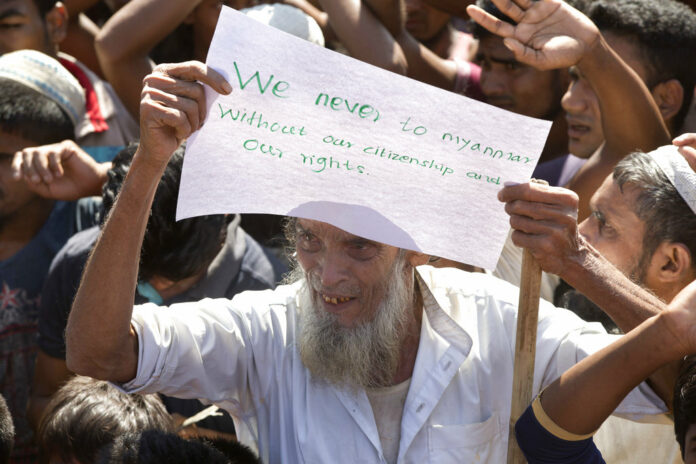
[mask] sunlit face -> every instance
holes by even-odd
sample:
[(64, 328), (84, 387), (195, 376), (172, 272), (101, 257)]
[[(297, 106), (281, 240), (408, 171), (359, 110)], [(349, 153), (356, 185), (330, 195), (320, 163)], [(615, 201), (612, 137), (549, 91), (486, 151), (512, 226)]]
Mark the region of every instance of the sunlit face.
[[(595, 93), (591, 86), (576, 68), (571, 68), (571, 82), (568, 89), (562, 99), (562, 104), (565, 111), (568, 124), (569, 152), (579, 157), (586, 158), (596, 151), (604, 140), (599, 102)], [(639, 76), (645, 83), (647, 76), (647, 71), (642, 60), (638, 46), (632, 41), (623, 36), (605, 31), (604, 36), (607, 42), (617, 53)]]
[(583, 158), (587, 158), (595, 152), (604, 141), (604, 137), (598, 99), (590, 85), (574, 66), (570, 70), (571, 82), (568, 89), (562, 99), (562, 105), (566, 113), (569, 144), (568, 149), (571, 154)]
[(621, 271), (638, 283), (642, 283), (645, 279), (641, 261), (643, 256), (643, 241), (645, 233), (645, 223), (638, 218), (634, 210), (639, 189), (625, 184), (623, 194), (612, 177), (608, 176), (590, 200), (591, 215), (579, 225), (579, 232), (590, 244)]
[(0, 131), (0, 227), (8, 222), (12, 217), (21, 213), (26, 206), (39, 199), (40, 197), (31, 191), (23, 180), (17, 180), (13, 179), (11, 171), (11, 164), (14, 153), (24, 148), (37, 145), (36, 143), (15, 135)]
[(427, 41), (433, 38), (446, 27), (452, 16), (435, 8), (427, 4), (422, 0), (406, 0), (406, 11), (407, 15), (406, 22), (406, 29), (412, 36), (421, 41)]
[(487, 102), (497, 107), (527, 116), (553, 120), (561, 109), (560, 102), (563, 88), (565, 84), (561, 83), (558, 71), (541, 71), (518, 62), (511, 51), (504, 45), (502, 39), (494, 36), (487, 35), (480, 40), (476, 60), (481, 67), (480, 85)]
[(0, 5), (0, 54), (25, 49), (33, 49), (51, 55), (55, 54), (55, 48), (48, 36), (45, 23), (39, 14), (37, 7), (32, 0), (1, 0)]
[(312, 298), (320, 303), (323, 310), (336, 316), (338, 323), (343, 327), (354, 327), (372, 320), (384, 296), (393, 265), (398, 254), (397, 248), (372, 241), (353, 235), (326, 223), (298, 218), (296, 228), (296, 246), (298, 262), (318, 288), (311, 288)]

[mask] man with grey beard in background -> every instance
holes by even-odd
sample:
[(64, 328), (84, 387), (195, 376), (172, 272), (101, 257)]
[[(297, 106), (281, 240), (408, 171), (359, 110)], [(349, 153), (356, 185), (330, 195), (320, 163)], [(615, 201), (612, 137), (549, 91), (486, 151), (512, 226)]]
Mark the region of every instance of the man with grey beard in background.
[[(205, 300), (162, 307), (151, 304), (132, 307), (140, 249), (155, 187), (172, 152), (202, 123), (206, 107), (203, 83), (219, 93), (228, 94), (232, 89), (219, 73), (197, 62), (158, 66), (146, 79), (141, 104), (141, 140), (131, 168), (88, 263), (69, 318), (66, 335), (68, 368), (79, 374), (110, 380), (129, 392), (160, 392), (172, 396), (205, 399), (231, 412), (240, 441), (256, 450), (264, 463), (419, 463), (504, 462), (507, 448), (514, 355), (518, 288), (487, 275), (427, 266), (429, 257), (420, 252), (404, 250), (357, 236), (323, 222), (301, 218), (291, 220), (287, 227), (300, 277), (272, 291), (241, 293), (233, 299)], [(616, 337), (568, 312), (541, 301), (533, 389), (535, 395), (577, 361), (611, 343)], [(660, 311), (664, 304), (632, 282), (598, 254), (588, 253), (580, 260), (561, 262), (573, 284), (604, 304), (611, 316), (626, 332)], [(670, 398), (674, 377), (662, 371), (651, 377), (651, 388), (644, 384), (630, 393), (615, 413), (634, 419), (659, 416), (667, 409), (659, 397)], [(562, 2), (547, 0), (557, 9), (551, 23), (566, 35), (578, 21)], [(600, 41), (596, 53), (611, 58), (593, 28), (583, 22), (584, 38)]]

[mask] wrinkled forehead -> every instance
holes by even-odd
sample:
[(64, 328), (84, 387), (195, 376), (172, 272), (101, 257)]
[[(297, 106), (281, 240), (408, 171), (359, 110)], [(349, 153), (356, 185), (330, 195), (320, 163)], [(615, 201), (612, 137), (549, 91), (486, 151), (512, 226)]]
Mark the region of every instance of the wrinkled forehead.
[(294, 226), (297, 233), (310, 233), (322, 239), (340, 242), (367, 241), (371, 243), (385, 247), (389, 247), (391, 246), (379, 242), (367, 239), (358, 235), (353, 234), (330, 224), (316, 220), (301, 218), (296, 218)]

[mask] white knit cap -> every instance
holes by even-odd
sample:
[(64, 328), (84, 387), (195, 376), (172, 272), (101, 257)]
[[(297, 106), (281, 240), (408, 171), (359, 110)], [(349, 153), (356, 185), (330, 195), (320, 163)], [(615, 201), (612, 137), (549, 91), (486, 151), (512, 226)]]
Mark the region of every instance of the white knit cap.
[(323, 34), (320, 27), (315, 20), (297, 8), (286, 4), (264, 4), (240, 10), (243, 13), (259, 22), (273, 27), (323, 47), (325, 44)]
[(54, 101), (64, 110), (75, 126), (83, 119), (86, 111), (84, 90), (75, 77), (54, 58), (34, 50), (21, 50), (0, 56), (0, 77), (14, 81), (33, 89)]
[(651, 157), (658, 165), (669, 180), (675, 187), (681, 196), (696, 215), (696, 172), (693, 171), (684, 157), (679, 152), (677, 147), (673, 145), (667, 145), (659, 148), (649, 153)]

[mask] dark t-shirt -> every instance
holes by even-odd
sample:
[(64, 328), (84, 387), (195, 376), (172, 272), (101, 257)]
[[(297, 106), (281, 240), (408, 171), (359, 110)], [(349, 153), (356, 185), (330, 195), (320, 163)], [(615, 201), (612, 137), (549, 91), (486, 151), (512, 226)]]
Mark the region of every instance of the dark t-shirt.
[(0, 262), (0, 393), (6, 398), (15, 426), (15, 444), (13, 454), (14, 462), (32, 462), (36, 457), (37, 452), (32, 444), (33, 436), (26, 417), (26, 410), (36, 354), (37, 338), (36, 340), (41, 290), (52, 259), (73, 233), (83, 227), (88, 227), (96, 223), (94, 203), (87, 200), (78, 202), (56, 202), (49, 217), (41, 229), (30, 242), (11, 258)]
[[(228, 226), (226, 243), (208, 268), (207, 274), (195, 285), (184, 292), (164, 302), (164, 306), (189, 301), (196, 301), (207, 297), (214, 298), (231, 298), (238, 293), (249, 290), (261, 290), (274, 288), (286, 269), (270, 252), (263, 248), (240, 228), (238, 218)], [(69, 313), (87, 258), (99, 235), (99, 229), (94, 227), (77, 234), (70, 239), (56, 256), (53, 262), (43, 290), (39, 319), (39, 348), (49, 356), (60, 359), (65, 359), (65, 344), (64, 333)], [(188, 417), (203, 409), (203, 405), (196, 400), (186, 400), (162, 397), (170, 413), (178, 413)], [(213, 417), (197, 425), (233, 434), (235, 428), (226, 412), (224, 417)], [(141, 304), (148, 301), (141, 296), (136, 294), (135, 304)]]

